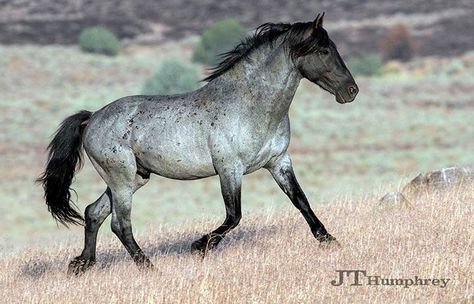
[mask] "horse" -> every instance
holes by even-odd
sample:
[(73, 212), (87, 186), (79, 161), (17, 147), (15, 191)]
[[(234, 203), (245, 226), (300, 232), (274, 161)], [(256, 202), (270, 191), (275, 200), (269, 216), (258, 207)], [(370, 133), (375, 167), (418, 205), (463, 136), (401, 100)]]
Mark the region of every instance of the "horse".
[[(106, 218), (112, 213), (111, 228), (141, 270), (154, 266), (136, 242), (132, 232), (131, 213), (133, 194), (148, 182), (152, 173), (164, 177), (179, 180), (192, 180), (218, 175), (226, 213), (225, 221), (219, 227), (192, 243), (191, 252), (204, 256), (210, 250), (216, 247), (226, 234), (238, 225), (241, 218), (241, 185), (243, 176), (262, 168), (270, 172), (275, 181), (303, 216), (316, 240), (324, 244), (336, 241), (313, 212), (308, 201), (295, 176), (288, 150), (290, 139), (289, 109), (300, 81), (305, 78), (334, 95), (337, 102), (342, 104), (354, 101), (359, 89), (323, 25), (324, 12), (311, 21), (291, 23), (266, 23), (256, 28), (254, 33), (242, 41), (232, 50), (222, 55), (221, 62), (211, 70), (204, 86), (192, 92), (173, 95), (139, 95), (120, 98), (95, 112), (81, 111), (65, 119), (60, 125), (49, 145), (46, 169), (37, 180), (43, 185), (46, 204), (53, 217), (60, 223), (84, 225), (85, 235), (84, 248), (81, 254), (70, 262), (68, 272), (75, 274), (81, 273), (96, 263), (96, 241), (99, 228)], [(94, 203), (86, 206), (84, 218), (75, 210), (70, 191), (73, 176), (83, 163), (82, 149), (86, 153), (92, 164), (108, 187)]]

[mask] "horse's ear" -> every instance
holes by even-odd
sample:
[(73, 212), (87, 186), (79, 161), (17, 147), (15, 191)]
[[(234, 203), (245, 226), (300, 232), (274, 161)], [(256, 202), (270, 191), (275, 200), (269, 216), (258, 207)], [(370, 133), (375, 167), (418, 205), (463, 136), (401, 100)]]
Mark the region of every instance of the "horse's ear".
[(318, 14), (313, 22), (313, 28), (315, 29), (319, 27), (319, 28), (323, 26), (323, 18), (325, 14), (325, 12), (324, 12), (321, 14), (318, 13)]

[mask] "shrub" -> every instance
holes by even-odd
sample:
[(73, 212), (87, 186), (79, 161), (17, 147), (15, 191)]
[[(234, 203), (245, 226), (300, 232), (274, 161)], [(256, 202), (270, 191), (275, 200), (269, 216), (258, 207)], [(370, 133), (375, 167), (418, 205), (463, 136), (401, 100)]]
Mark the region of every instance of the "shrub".
[(142, 91), (143, 94), (152, 95), (162, 95), (177, 94), (192, 91), (198, 87), (200, 79), (197, 70), (192, 66), (186, 65), (175, 59), (169, 59), (162, 62), (157, 68), (154, 75), (145, 82)]
[(246, 29), (235, 19), (227, 19), (216, 23), (207, 29), (202, 35), (199, 43), (194, 50), (193, 57), (193, 61), (209, 65), (216, 65), (219, 61), (219, 55), (228, 51), (229, 51), (244, 38), (246, 37), (247, 33)]
[(79, 45), (82, 50), (86, 52), (102, 54), (106, 55), (113, 56), (117, 55), (119, 50), (119, 41), (115, 34), (106, 28), (99, 26), (85, 28), (81, 33), (79, 37)]
[(410, 60), (413, 56), (415, 51), (415, 44), (408, 29), (403, 25), (398, 25), (389, 29), (386, 34), (382, 42), (381, 49), (382, 47), (383, 58), (385, 61), (390, 60), (395, 60), (406, 61)]
[(350, 58), (347, 63), (350, 71), (354, 76), (359, 75), (369, 76), (376, 75), (379, 73), (382, 66), (382, 56), (376, 53), (372, 53), (363, 56)]

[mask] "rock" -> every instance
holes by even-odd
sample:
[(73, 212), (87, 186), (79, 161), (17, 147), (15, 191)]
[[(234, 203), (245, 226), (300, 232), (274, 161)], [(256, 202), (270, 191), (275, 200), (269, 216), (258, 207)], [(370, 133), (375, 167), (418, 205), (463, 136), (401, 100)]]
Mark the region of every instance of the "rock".
[(409, 202), (401, 192), (389, 192), (379, 200), (379, 207), (380, 207), (384, 209), (388, 209), (399, 208), (399, 209), (406, 208), (412, 208), (412, 206)]
[(474, 170), (471, 168), (450, 167), (436, 171), (432, 171), (422, 174), (421, 173), (403, 187), (401, 192), (389, 192), (379, 200), (379, 204), (381, 207), (385, 207), (412, 208), (412, 202), (424, 195), (429, 194), (441, 194), (444, 192), (455, 189), (456, 187), (467, 188), (473, 186), (474, 178)]
[(451, 168), (444, 168), (438, 171), (431, 171), (427, 173), (418, 175), (401, 190), (407, 196), (418, 195), (426, 191), (430, 192), (441, 191), (457, 186), (468, 183), (472, 183), (474, 180), (474, 171), (470, 168), (449, 167)]

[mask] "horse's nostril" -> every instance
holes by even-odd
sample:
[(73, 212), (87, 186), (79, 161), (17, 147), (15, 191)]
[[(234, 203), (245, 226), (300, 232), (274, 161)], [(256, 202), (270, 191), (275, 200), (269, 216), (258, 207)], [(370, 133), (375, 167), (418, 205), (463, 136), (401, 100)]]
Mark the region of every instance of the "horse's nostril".
[(357, 94), (358, 92), (358, 90), (356, 86), (349, 86), (348, 91), (351, 96), (353, 96)]

